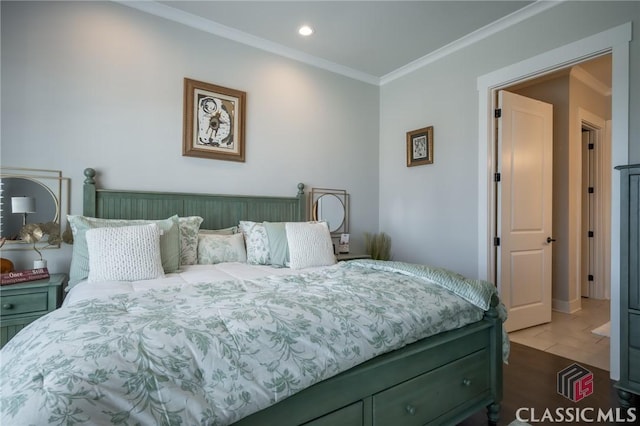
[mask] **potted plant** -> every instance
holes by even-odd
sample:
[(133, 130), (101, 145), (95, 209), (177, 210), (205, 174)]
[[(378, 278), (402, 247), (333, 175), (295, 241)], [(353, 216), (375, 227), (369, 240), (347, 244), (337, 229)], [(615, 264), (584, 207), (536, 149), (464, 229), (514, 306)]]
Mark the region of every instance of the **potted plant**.
[[(43, 259), (41, 250), (45, 249), (52, 246), (56, 246), (63, 242), (71, 243), (71, 238), (66, 231), (61, 237), (60, 232), (60, 226), (55, 222), (48, 222), (46, 223), (31, 223), (26, 225), (20, 230), (19, 235), (20, 239), (27, 243), (32, 244), (33, 250), (38, 254), (39, 259), (34, 261), (33, 269), (43, 268), (47, 267), (47, 261)], [(45, 241), (46, 245), (38, 248), (38, 243)]]
[(379, 233), (373, 233), (375, 234), (367, 233), (364, 234), (365, 240), (365, 245), (366, 253), (370, 255), (372, 259), (379, 260), (391, 260), (391, 239), (389, 235), (383, 232)]

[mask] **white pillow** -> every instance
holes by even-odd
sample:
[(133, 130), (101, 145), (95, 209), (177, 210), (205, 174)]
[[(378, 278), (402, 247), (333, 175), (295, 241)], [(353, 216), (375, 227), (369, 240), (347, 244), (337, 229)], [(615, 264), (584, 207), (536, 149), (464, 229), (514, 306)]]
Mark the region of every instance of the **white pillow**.
[(158, 278), (164, 276), (160, 252), (160, 228), (154, 224), (146, 225), (130, 226), (115, 228), (101, 228), (91, 229), (86, 232), (86, 237), (89, 254), (89, 273), (88, 282), (107, 281), (131, 281)]
[(290, 262), (289, 267), (292, 269), (301, 269), (309, 267), (332, 265), (336, 263), (336, 258), (333, 251), (333, 245), (330, 233), (326, 222), (313, 223), (299, 222), (289, 222), (285, 224), (287, 240), (289, 248)]
[(197, 258), (198, 264), (215, 264), (225, 262), (246, 262), (247, 259), (243, 235), (239, 233), (229, 235), (219, 234), (199, 233), (198, 238), (198, 249)]

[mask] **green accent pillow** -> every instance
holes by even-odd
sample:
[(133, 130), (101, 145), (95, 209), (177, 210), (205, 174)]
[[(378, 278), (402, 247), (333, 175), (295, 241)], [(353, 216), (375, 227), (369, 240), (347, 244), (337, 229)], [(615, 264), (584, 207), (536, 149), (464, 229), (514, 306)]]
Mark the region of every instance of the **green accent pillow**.
[(89, 254), (86, 236), (86, 232), (90, 229), (109, 227), (120, 227), (155, 223), (162, 232), (160, 239), (160, 248), (163, 270), (167, 273), (174, 272), (179, 268), (180, 252), (180, 235), (177, 215), (164, 220), (139, 220), (105, 219), (73, 215), (68, 215), (67, 218), (73, 234), (74, 240), (69, 278), (69, 285), (72, 286), (87, 278), (89, 274)]
[(278, 222), (274, 223), (268, 222), (263, 222), (267, 234), (269, 245), (271, 264), (277, 266), (288, 266), (289, 260), (289, 248), (287, 240), (287, 236), (284, 222)]

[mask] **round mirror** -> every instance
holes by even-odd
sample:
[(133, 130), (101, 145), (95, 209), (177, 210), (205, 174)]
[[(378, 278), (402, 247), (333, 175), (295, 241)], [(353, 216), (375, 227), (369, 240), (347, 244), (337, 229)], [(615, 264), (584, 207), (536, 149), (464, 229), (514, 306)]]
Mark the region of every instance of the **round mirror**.
[(18, 239), (18, 234), (24, 223), (35, 223), (58, 222), (58, 201), (54, 193), (42, 183), (34, 179), (23, 177), (2, 177), (1, 181), (1, 217), (0, 236), (12, 240)]
[(322, 194), (315, 202), (313, 208), (313, 220), (326, 221), (330, 232), (335, 232), (341, 228), (345, 219), (345, 207), (341, 199), (336, 194)]

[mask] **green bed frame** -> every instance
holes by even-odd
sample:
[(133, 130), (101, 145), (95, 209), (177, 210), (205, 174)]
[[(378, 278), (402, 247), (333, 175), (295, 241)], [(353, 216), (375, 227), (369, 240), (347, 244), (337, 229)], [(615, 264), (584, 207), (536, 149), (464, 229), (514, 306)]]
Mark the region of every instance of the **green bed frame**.
[[(459, 329), (439, 334), (378, 357), (304, 390), (265, 409), (234, 423), (239, 426), (284, 426), (288, 425), (337, 426), (423, 425), (427, 424), (454, 425), (486, 407), (489, 424), (498, 423), (502, 393), (502, 325), (496, 309), (498, 302), (497, 298), (482, 320)], [(96, 188), (96, 170), (89, 168), (84, 170), (84, 215), (93, 217), (131, 219), (162, 219), (177, 214), (181, 216), (197, 215), (205, 218), (202, 227), (208, 229), (219, 229), (237, 225), (239, 220), (265, 221), (301, 221), (306, 219), (304, 185), (299, 183), (296, 197), (247, 196), (151, 192), (127, 190), (106, 190)]]

